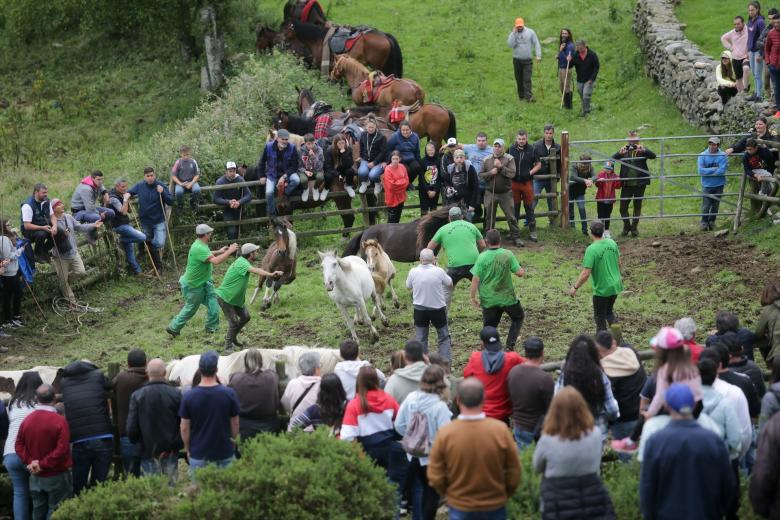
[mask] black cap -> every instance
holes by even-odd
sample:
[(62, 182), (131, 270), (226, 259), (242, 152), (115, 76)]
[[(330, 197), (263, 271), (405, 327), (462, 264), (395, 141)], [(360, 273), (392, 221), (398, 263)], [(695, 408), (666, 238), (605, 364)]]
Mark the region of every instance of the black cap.
[(536, 336), (530, 336), (523, 341), (523, 345), (526, 357), (531, 358), (538, 358), (542, 355), (544, 350), (544, 346), (543, 342), (541, 338)]
[(497, 350), (501, 348), (501, 344), (499, 334), (496, 328), (491, 326), (486, 326), (481, 330), (480, 334), (480, 338), (488, 350)]

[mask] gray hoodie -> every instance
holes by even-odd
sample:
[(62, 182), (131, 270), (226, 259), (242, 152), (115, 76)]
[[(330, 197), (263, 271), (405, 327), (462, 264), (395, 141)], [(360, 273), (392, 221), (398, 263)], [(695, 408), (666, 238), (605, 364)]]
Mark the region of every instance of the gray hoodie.
[(94, 188), (82, 182), (76, 188), (71, 199), (71, 208), (73, 212), (77, 212), (81, 210), (92, 212), (96, 211), (98, 198), (104, 190), (103, 189), (99, 195)]
[(730, 457), (734, 459), (738, 457), (741, 451), (742, 435), (742, 428), (735, 410), (723, 399), (723, 395), (716, 391), (709, 385), (702, 385), (703, 405), (703, 410), (718, 426), (722, 432), (721, 436), (725, 442), (730, 453)]
[(21, 248), (17, 249), (13, 241), (4, 235), (0, 235), (0, 260), (10, 259), (10, 263), (5, 268), (5, 273), (1, 276), (11, 277), (16, 275), (18, 271), (18, 257), (22, 255), (25, 249)]
[[(370, 366), (371, 364), (368, 360), (359, 360), (342, 361), (336, 364), (334, 371), (341, 381), (348, 400), (354, 398), (356, 391), (356, 381), (359, 370), (364, 366)], [(379, 369), (375, 369), (380, 380), (380, 384), (385, 382), (385, 375)]]
[(409, 394), (414, 391), (419, 389), (420, 383), (423, 373), (427, 367), (425, 361), (418, 361), (394, 371), (387, 381), (384, 391), (392, 396), (400, 405)]
[(537, 59), (541, 59), (541, 46), (535, 31), (525, 26), (521, 33), (514, 30), (509, 33), (507, 44), (513, 49), (513, 58), (523, 60), (531, 60), (534, 50)]

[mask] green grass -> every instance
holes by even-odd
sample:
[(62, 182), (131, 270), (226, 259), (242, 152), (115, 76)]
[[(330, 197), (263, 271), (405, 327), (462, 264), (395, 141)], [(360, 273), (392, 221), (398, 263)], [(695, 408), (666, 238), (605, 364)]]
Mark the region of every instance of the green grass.
[[(735, 0), (720, 0), (716, 2), (712, 2), (705, 0), (685, 0), (678, 5), (676, 12), (678, 19), (686, 25), (685, 31), (686, 37), (695, 43), (707, 54), (716, 59), (724, 49), (720, 41), (721, 35), (733, 29), (733, 17), (740, 15), (747, 20), (747, 2)], [(770, 5), (762, 6), (763, 16)]]

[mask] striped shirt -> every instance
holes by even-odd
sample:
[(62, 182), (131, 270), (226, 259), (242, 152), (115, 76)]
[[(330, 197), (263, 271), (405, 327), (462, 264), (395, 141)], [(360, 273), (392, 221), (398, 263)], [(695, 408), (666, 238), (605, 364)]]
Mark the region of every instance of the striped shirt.
[(15, 454), (15, 444), (19, 429), (25, 418), (35, 410), (34, 406), (20, 406), (15, 402), (13, 406), (8, 408), (9, 423), (9, 430), (4, 449), (3, 455)]

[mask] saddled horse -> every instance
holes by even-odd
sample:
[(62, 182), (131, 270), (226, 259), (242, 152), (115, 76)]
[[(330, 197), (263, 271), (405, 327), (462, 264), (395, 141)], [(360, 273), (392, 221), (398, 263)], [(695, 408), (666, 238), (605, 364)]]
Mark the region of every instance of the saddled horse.
[[(404, 111), (413, 131), (421, 137), (427, 137), (439, 150), (443, 141), (451, 137), (457, 137), (457, 127), (455, 115), (450, 109), (435, 103), (427, 103), (422, 105), (416, 104), (410, 107), (396, 107), (396, 110)], [(371, 112), (383, 120), (388, 121), (392, 108), (374, 105), (353, 107), (349, 109), (350, 113), (357, 115), (366, 115)]]
[[(392, 74), (399, 78), (403, 76), (403, 65), (401, 49), (394, 36), (375, 29), (369, 29), (360, 34), (349, 49), (340, 50), (337, 54), (345, 53), (363, 63), (387, 74)], [(291, 21), (283, 28), (282, 35), (287, 42), (302, 42), (311, 53), (313, 61), (313, 67), (317, 69), (321, 68), (323, 53), (323, 47), (329, 29), (324, 27), (302, 22)]]
[(283, 275), (277, 279), (261, 276), (250, 300), (250, 305), (254, 302), (261, 288), (265, 284), (265, 291), (261, 308), (263, 310), (269, 309), (273, 301), (279, 302), (279, 291), (282, 286), (292, 283), (296, 277), (297, 253), (297, 238), (288, 219), (281, 216), (281, 218), (272, 218), (270, 222), (272, 232), (274, 237), (274, 241), (267, 250), (261, 262), (261, 268), (268, 272), (283, 271)]
[(419, 252), (425, 248), (436, 232), (440, 228), (449, 222), (449, 213), (450, 205), (431, 212), (420, 218), (408, 223), (390, 223), (373, 225), (355, 236), (349, 241), (342, 256), (357, 255), (361, 252), (363, 242), (371, 239), (375, 240), (381, 245), (392, 260), (402, 262), (416, 262), (419, 258)]
[(284, 21), (290, 21), (295, 20), (320, 26), (325, 26), (327, 22), (325, 14), (318, 0), (288, 0), (283, 9)]
[(256, 31), (256, 52), (262, 52), (274, 48), (286, 49), (301, 57), (306, 65), (309, 67), (314, 67), (312, 54), (308, 47), (301, 42), (296, 40), (286, 41), (281, 32), (272, 29), (266, 26), (257, 26)]
[(390, 106), (396, 101), (406, 105), (412, 105), (417, 102), (424, 103), (425, 93), (418, 83), (412, 80), (385, 76), (380, 73), (376, 73), (379, 77), (375, 82), (370, 70), (358, 60), (342, 54), (337, 57), (331, 71), (330, 80), (345, 78), (351, 90), (351, 95), (354, 102), (359, 105), (375, 104), (382, 106)]

